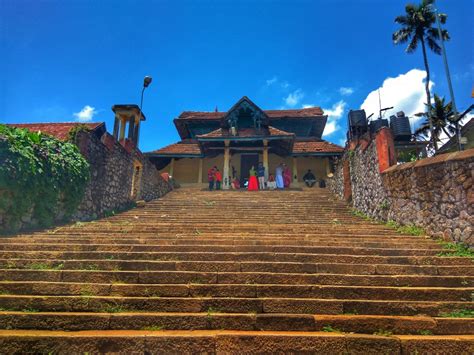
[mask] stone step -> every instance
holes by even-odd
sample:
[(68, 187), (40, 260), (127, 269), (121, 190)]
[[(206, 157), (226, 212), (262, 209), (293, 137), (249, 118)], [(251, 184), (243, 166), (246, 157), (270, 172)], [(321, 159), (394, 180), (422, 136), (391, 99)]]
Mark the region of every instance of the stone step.
[(29, 269), (93, 270), (134, 271), (146, 270), (150, 271), (154, 270), (218, 272), (258, 272), (281, 273), (307, 273), (311, 274), (322, 273), (357, 275), (432, 275), (455, 276), (474, 276), (474, 266), (448, 266), (381, 264), (357, 264), (335, 263), (316, 263), (274, 262), (207, 261), (149, 261), (127, 260), (74, 260), (58, 259), (54, 260), (36, 259), (0, 259), (0, 269)]
[(366, 275), (324, 274), (280, 273), (252, 272), (202, 272), (180, 271), (121, 271), (55, 270), (28, 270), (0, 269), (0, 280), (17, 281), (32, 281), (110, 283), (143, 284), (186, 284), (190, 283), (203, 284), (267, 284), (300, 285), (317, 284), (321, 285), (372, 286), (419, 287), (458, 287), (462, 288), (474, 286), (474, 277), (468, 276), (408, 275)]
[(128, 245), (120, 244), (111, 245), (97, 244), (71, 244), (65, 245), (61, 243), (47, 244), (48, 243), (36, 244), (9, 243), (0, 245), (0, 250), (5, 251), (62, 251), (66, 250), (83, 251), (118, 252), (124, 251), (131, 252), (205, 252), (264, 252), (287, 253), (310, 253), (333, 254), (372, 255), (399, 256), (416, 255), (434, 256), (446, 250), (439, 248), (392, 248), (344, 247), (308, 246), (291, 246), (269, 245), (253, 246), (237, 245), (227, 246), (210, 244), (206, 245), (142, 245), (132, 244)]
[(217, 330), (189, 331), (185, 330), (175, 331), (130, 330), (65, 332), (58, 331), (2, 330), (0, 334), (0, 346), (5, 353), (43, 353), (47, 352), (65, 354), (85, 353), (148, 354), (156, 353), (158, 348), (162, 353), (175, 354), (201, 353), (214, 354), (298, 353), (339, 354), (347, 353), (374, 354), (430, 354), (434, 353), (451, 354), (469, 354), (474, 352), (474, 335), (448, 335), (430, 336), (408, 335), (386, 336), (317, 332), (246, 331), (225, 331)]
[(26, 281), (20, 282), (6, 281), (0, 282), (0, 294), (7, 295), (66, 296), (85, 296), (162, 297), (243, 297), (248, 298), (273, 297), (290, 298), (294, 296), (300, 298), (337, 299), (393, 300), (446, 301), (473, 301), (474, 287), (455, 288), (443, 287), (397, 287), (375, 286), (294, 285), (224, 284), (143, 284), (89, 283)]
[(416, 256), (390, 256), (368, 255), (333, 254), (289, 253), (257, 252), (164, 252), (126, 252), (78, 251), (0, 251), (0, 259), (42, 259), (46, 262), (57, 260), (130, 260), (143, 261), (147, 260), (154, 261), (218, 261), (241, 262), (249, 261), (272, 262), (291, 262), (365, 264), (389, 264), (430, 266), (443, 265), (460, 265), (472, 266), (473, 262), (470, 258), (456, 257)]
[(339, 314), (348, 313), (378, 315), (414, 315), (423, 314), (431, 316), (436, 316), (456, 310), (469, 309), (474, 309), (474, 302), (440, 301), (428, 301), (341, 299), (293, 298), (275, 298), (200, 297), (124, 297), (102, 296), (72, 296), (0, 295), (0, 308), (7, 311), (41, 312), (46, 311), (71, 312), (107, 312), (111, 313), (128, 312), (183, 312), (187, 313), (204, 312), (241, 313), (279, 313), (302, 314)]
[(403, 316), (338, 315), (276, 314), (261, 314), (247, 313), (235, 314), (206, 312), (208, 313), (103, 313), (71, 312), (44, 312), (39, 313), (15, 312), (0, 312), (0, 323), (5, 324), (6, 328), (19, 330), (26, 329), (68, 331), (101, 330), (138, 330), (155, 329), (163, 331), (176, 330), (229, 330), (252, 331), (274, 331), (313, 332), (331, 328), (338, 332), (371, 334), (383, 331), (394, 334), (442, 334), (449, 335), (474, 334), (474, 318), (461, 319), (420, 316), (407, 317)]

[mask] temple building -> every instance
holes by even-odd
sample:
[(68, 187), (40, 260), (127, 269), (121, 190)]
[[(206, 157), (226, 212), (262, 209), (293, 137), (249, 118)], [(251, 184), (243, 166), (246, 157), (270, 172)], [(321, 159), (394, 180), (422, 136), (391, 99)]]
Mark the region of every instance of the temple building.
[(274, 174), (277, 164), (284, 163), (293, 171), (293, 186), (298, 186), (307, 170), (311, 169), (318, 179), (325, 179), (331, 171), (333, 158), (342, 155), (343, 148), (321, 138), (328, 118), (319, 107), (289, 110), (262, 110), (245, 96), (226, 112), (200, 112), (186, 111), (173, 121), (182, 140), (176, 143), (146, 154), (161, 172), (168, 172), (180, 184), (198, 184), (207, 183), (207, 170), (214, 166), (219, 168), (223, 176), (223, 189), (230, 187), (230, 178), (236, 177), (243, 181), (248, 178), (250, 168), (262, 162), (265, 167), (267, 178), (269, 173)]

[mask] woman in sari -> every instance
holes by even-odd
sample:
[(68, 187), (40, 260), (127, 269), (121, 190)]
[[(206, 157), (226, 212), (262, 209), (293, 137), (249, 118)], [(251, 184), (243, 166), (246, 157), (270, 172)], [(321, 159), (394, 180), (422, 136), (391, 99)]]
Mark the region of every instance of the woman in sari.
[(281, 164), (279, 164), (276, 169), (275, 173), (276, 179), (276, 187), (279, 189), (283, 189), (284, 187), (283, 172), (283, 168)]
[(248, 189), (250, 191), (254, 191), (258, 190), (258, 183), (256, 175), (257, 175), (256, 171), (254, 166), (252, 166), (249, 172), (249, 176)]
[(283, 174), (284, 186), (285, 188), (289, 188), (290, 187), (291, 179), (291, 174), (290, 170), (286, 164), (283, 164)]

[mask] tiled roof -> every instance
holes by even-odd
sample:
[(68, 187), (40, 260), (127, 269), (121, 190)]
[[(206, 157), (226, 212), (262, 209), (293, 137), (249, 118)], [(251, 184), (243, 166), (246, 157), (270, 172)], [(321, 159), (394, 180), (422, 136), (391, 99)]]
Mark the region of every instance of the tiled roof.
[[(310, 108), (301, 109), (281, 110), (264, 110), (268, 117), (273, 118), (300, 118), (309, 117), (320, 116), (324, 114), (323, 110), (319, 107), (314, 107)], [(223, 118), (227, 112), (205, 112), (187, 111), (183, 111), (177, 119), (206, 119), (215, 120)]]
[[(272, 136), (294, 136), (294, 134), (276, 128), (269, 125), (268, 130), (268, 134), (262, 130), (262, 132), (257, 132), (254, 128), (244, 129), (239, 129), (236, 137), (245, 138), (255, 137)], [(199, 138), (214, 138), (235, 137), (230, 134), (228, 129), (220, 128), (206, 134), (196, 136)]]
[(41, 131), (42, 132), (53, 136), (61, 140), (67, 140), (69, 131), (74, 127), (78, 125), (86, 125), (89, 129), (94, 130), (105, 123), (102, 122), (90, 123), (68, 122), (66, 123), (37, 123), (15, 124), (8, 124), (9, 126), (13, 126), (19, 128), (25, 128), (33, 132)]
[(295, 141), (293, 148), (293, 154), (316, 153), (343, 153), (344, 148), (329, 142), (325, 141)]
[(186, 142), (178, 142), (173, 144), (172, 144), (160, 149), (146, 153), (148, 154), (171, 155), (169, 156), (182, 154), (185, 155), (202, 155), (198, 144), (193, 142), (194, 143)]

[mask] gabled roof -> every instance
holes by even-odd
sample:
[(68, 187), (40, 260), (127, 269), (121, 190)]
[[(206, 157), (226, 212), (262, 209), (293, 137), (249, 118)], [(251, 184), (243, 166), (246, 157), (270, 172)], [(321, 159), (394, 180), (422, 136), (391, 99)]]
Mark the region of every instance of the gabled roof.
[(181, 141), (164, 147), (160, 149), (146, 153), (146, 155), (159, 157), (160, 156), (164, 157), (168, 156), (172, 157), (175, 156), (179, 157), (188, 156), (194, 156), (198, 157), (201, 156), (201, 151), (199, 146), (196, 141), (184, 141), (186, 142)]
[(39, 123), (7, 124), (7, 125), (19, 128), (25, 128), (32, 132), (36, 132), (40, 131), (46, 134), (51, 135), (61, 140), (67, 140), (69, 131), (76, 126), (80, 125), (84, 125), (92, 131), (102, 134), (106, 131), (104, 122), (87, 123), (71, 122), (67, 122), (59, 123), (55, 122), (53, 123)]
[(220, 128), (206, 134), (198, 135), (196, 136), (198, 140), (205, 139), (216, 139), (220, 138), (222, 139), (227, 138), (233, 140), (237, 140), (240, 138), (254, 138), (285, 137), (295, 137), (294, 133), (287, 132), (276, 128), (269, 125), (268, 129), (262, 128), (261, 131), (254, 129), (249, 128), (245, 129), (238, 129), (238, 135), (235, 136), (230, 133), (228, 129)]
[(320, 141), (295, 141), (293, 148), (293, 155), (315, 155), (321, 153), (330, 153), (343, 154), (344, 148), (335, 144), (322, 140)]
[[(297, 109), (275, 110), (262, 110), (270, 119), (274, 119), (291, 118), (295, 119), (302, 118), (313, 118), (317, 116), (323, 116), (324, 114), (323, 110), (319, 107), (310, 107), (312, 108)], [(184, 111), (179, 115), (178, 120), (219, 120), (223, 118), (228, 112), (208, 112), (188, 111)]]

